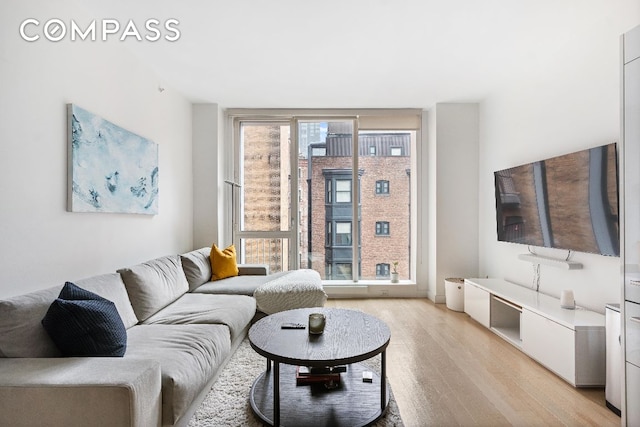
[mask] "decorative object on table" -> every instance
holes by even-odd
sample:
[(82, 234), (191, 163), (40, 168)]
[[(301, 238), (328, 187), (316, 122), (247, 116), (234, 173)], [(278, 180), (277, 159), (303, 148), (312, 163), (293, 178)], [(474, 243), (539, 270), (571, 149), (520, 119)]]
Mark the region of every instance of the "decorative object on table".
[(309, 334), (322, 334), (324, 331), (326, 320), (325, 314), (319, 313), (310, 313), (309, 316)]
[(572, 290), (563, 290), (561, 294), (560, 300), (560, 304), (562, 308), (569, 309), (575, 309), (575, 302), (574, 295)]
[(340, 383), (340, 372), (336, 371), (336, 372), (329, 370), (325, 372), (319, 372), (315, 373), (304, 366), (296, 366), (296, 385), (300, 386), (301, 385), (324, 384), (328, 388), (336, 388)]
[(302, 376), (306, 376), (321, 375), (341, 373), (347, 372), (347, 365), (336, 365), (338, 366), (316, 367), (302, 366), (298, 366), (297, 373)]
[(67, 104), (68, 120), (68, 202), (67, 210), (73, 212), (98, 212), (147, 214), (154, 215), (158, 213), (158, 145), (152, 141), (128, 131), (76, 105)]
[(393, 266), (393, 270), (391, 273), (391, 283), (398, 283), (399, 281), (399, 274), (397, 270), (397, 267), (399, 262), (398, 261), (394, 261), (392, 264)]

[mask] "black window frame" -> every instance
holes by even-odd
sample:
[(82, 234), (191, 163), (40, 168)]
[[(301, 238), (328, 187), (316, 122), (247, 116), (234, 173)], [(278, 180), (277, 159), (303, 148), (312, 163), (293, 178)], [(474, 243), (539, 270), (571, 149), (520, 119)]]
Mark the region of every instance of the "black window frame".
[(375, 184), (375, 194), (378, 195), (386, 195), (390, 194), (390, 185), (389, 180), (377, 180)]
[(390, 225), (388, 221), (376, 221), (375, 230), (375, 235), (378, 236), (389, 236), (390, 234)]
[(376, 278), (379, 279), (389, 278), (390, 276), (390, 264), (388, 263), (377, 263), (376, 266)]

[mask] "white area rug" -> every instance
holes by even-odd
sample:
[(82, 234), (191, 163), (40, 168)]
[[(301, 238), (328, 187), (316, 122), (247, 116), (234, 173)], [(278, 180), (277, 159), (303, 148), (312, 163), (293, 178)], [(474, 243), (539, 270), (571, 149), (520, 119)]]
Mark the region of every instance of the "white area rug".
[[(252, 349), (247, 339), (245, 339), (234, 354), (209, 393), (189, 423), (189, 427), (236, 427), (241, 426), (259, 427), (263, 424), (254, 415), (249, 402), (249, 393), (254, 380), (266, 367), (266, 360)], [(400, 427), (404, 426), (393, 394), (390, 388), (390, 400), (385, 415), (372, 426), (378, 427)], [(379, 372), (380, 357), (376, 357), (364, 363)]]

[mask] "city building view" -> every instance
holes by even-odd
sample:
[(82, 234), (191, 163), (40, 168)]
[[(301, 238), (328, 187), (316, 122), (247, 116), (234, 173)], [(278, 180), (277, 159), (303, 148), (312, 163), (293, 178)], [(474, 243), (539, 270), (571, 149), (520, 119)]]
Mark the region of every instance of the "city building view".
[[(389, 279), (396, 263), (400, 279), (408, 279), (410, 274), (411, 147), (415, 131), (362, 131), (358, 132), (357, 174), (359, 193), (353, 194), (354, 161), (352, 127), (351, 121), (301, 122), (298, 127), (298, 153), (293, 168), (290, 153), (290, 125), (277, 123), (246, 123), (241, 126), (242, 168), (239, 225), (241, 262), (269, 264), (271, 272), (291, 269), (289, 253), (296, 253), (300, 268), (316, 269), (324, 280), (353, 280), (355, 267), (359, 279)], [(291, 191), (291, 173), (296, 170), (298, 189)], [(297, 232), (297, 250), (289, 252), (294, 240), (288, 232)], [(292, 213), (292, 194), (297, 198), (298, 211)], [(358, 254), (354, 268), (354, 250)]]

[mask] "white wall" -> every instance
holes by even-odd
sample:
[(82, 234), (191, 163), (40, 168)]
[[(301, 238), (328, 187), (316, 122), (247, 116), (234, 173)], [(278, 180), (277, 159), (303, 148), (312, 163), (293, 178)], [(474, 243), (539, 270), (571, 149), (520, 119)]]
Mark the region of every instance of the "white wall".
[(450, 277), (475, 277), (478, 273), (478, 195), (477, 186), (478, 166), (479, 126), (478, 105), (463, 103), (444, 103), (436, 105), (430, 112), (428, 125), (429, 137), (429, 198), (430, 202), (429, 209), (429, 284), (428, 297), (436, 302), (445, 302), (445, 290), (444, 279)]
[[(480, 276), (504, 278), (523, 285), (533, 286), (533, 264), (518, 260), (517, 255), (527, 251), (527, 246), (497, 242), (495, 219), (493, 171), (612, 142), (619, 142), (620, 118), (620, 54), (619, 36), (637, 23), (640, 17), (640, 6), (636, 5), (628, 10), (622, 10), (603, 18), (602, 22), (558, 47), (553, 65), (545, 68), (535, 68), (533, 60), (531, 70), (513, 78), (480, 105), (479, 197), (480, 265)], [(620, 302), (620, 258), (575, 253), (571, 258), (584, 264), (584, 269), (568, 271), (549, 266), (541, 266), (540, 291), (558, 297), (562, 289), (574, 289), (577, 304), (602, 312), (606, 303)], [(568, 252), (547, 249), (539, 253), (556, 257), (565, 257)]]
[(218, 134), (222, 123), (219, 119), (220, 110), (217, 104), (193, 104), (193, 139), (194, 213), (193, 243), (195, 248), (211, 247), (214, 242), (220, 245), (217, 241), (218, 237), (219, 213), (219, 192), (224, 189), (223, 180), (219, 180), (218, 144), (221, 140)]
[(437, 240), (431, 236), (435, 236), (437, 224), (437, 212), (436, 208), (437, 184), (437, 155), (436, 124), (436, 109), (433, 108), (426, 113), (426, 119), (428, 138), (426, 162), (424, 156), (420, 160), (427, 165), (427, 173), (428, 177), (426, 197), (428, 201), (425, 210), (422, 212), (427, 212), (427, 216), (418, 219), (423, 225), (427, 224), (425, 235), (420, 236), (427, 239), (427, 243), (422, 246), (428, 250), (423, 254), (423, 259), (426, 259), (428, 267), (426, 274), (428, 278), (426, 285), (428, 298), (435, 302), (444, 303), (443, 292), (440, 292), (439, 300), (436, 300), (437, 284)]
[[(55, 44), (45, 39), (30, 44), (19, 37), (18, 27), (24, 19), (33, 17), (44, 21), (55, 16), (68, 22), (72, 18), (89, 20), (96, 18), (84, 11), (80, 1), (57, 1), (1, 2), (0, 12), (0, 298), (9, 296), (117, 269), (155, 257), (191, 249), (193, 205), (191, 163), (191, 104), (170, 88), (160, 93), (158, 78), (130, 54), (123, 42), (62, 41)], [(159, 143), (159, 214), (155, 216), (122, 214), (66, 213), (67, 174), (67, 156), (66, 103), (74, 103), (128, 130)]]

